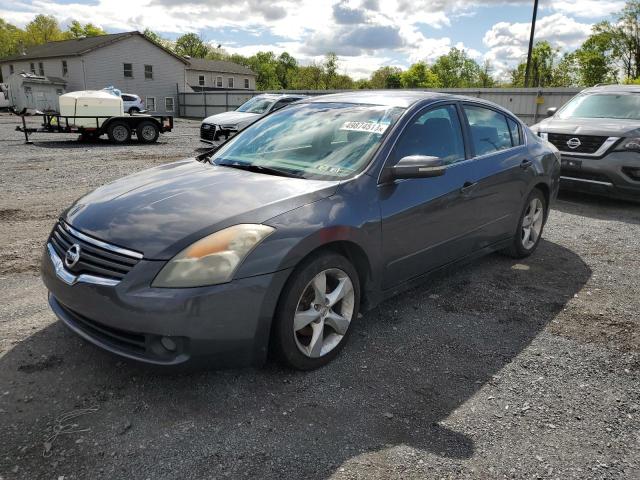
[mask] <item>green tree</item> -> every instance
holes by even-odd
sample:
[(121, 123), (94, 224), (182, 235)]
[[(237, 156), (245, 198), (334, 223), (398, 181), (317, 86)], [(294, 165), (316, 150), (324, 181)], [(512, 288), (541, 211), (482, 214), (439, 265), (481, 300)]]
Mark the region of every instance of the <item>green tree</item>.
[(25, 29), (27, 42), (28, 41), (29, 45), (38, 45), (53, 41), (62, 40), (64, 36), (56, 20), (53, 16), (49, 16), (40, 14), (35, 17), (32, 21), (27, 24)]
[(9, 23), (0, 18), (0, 58), (17, 54), (23, 48), (26, 41), (24, 31)]
[(298, 67), (297, 60), (287, 52), (284, 52), (277, 57), (276, 73), (278, 81), (282, 88), (286, 89), (290, 88), (289, 85), (289, 80), (291, 76), (291, 73), (295, 71)]
[[(545, 87), (554, 86), (554, 75), (555, 61), (559, 53), (559, 49), (553, 48), (549, 42), (542, 41), (535, 44), (532, 53), (529, 87)], [(510, 72), (511, 76), (511, 85), (517, 87), (523, 87), (525, 82), (526, 59)]]
[(378, 69), (372, 73), (369, 82), (370, 88), (377, 89), (387, 89), (398, 88), (402, 87), (401, 78), (402, 71), (399, 67), (385, 66)]
[(337, 74), (339, 63), (337, 55), (333, 52), (330, 52), (325, 55), (325, 59), (322, 65), (324, 72), (325, 78), (324, 80), (325, 88), (329, 88), (331, 89), (336, 88), (334, 85), (334, 80)]
[(278, 80), (277, 69), (278, 62), (273, 52), (259, 52), (247, 59), (245, 65), (255, 72), (257, 76), (256, 81), (257, 90), (276, 90), (282, 88)]
[(492, 75), (493, 69), (493, 65), (489, 60), (485, 60), (485, 61), (480, 69), (479, 68), (477, 86), (484, 88), (491, 88), (496, 86), (496, 81)]
[(81, 38), (97, 36), (106, 34), (106, 32), (99, 27), (96, 26), (91, 23), (89, 23), (82, 25), (78, 20), (73, 20), (69, 25), (67, 30), (64, 34), (65, 38)]
[(439, 84), (439, 80), (436, 74), (429, 68), (425, 62), (419, 62), (410, 66), (408, 70), (405, 71), (400, 75), (401, 79), (401, 84), (403, 88), (436, 88)]
[(467, 54), (464, 50), (460, 50), (456, 48), (452, 48), (448, 54), (440, 56), (436, 61), (431, 68), (432, 72), (436, 75), (439, 81), (439, 86), (445, 88), (462, 88), (476, 86), (478, 85), (481, 70), (478, 64), (472, 59)]
[(209, 46), (204, 42), (202, 38), (194, 33), (190, 33), (181, 36), (176, 40), (175, 47), (175, 51), (178, 55), (187, 56), (194, 58), (206, 58), (209, 51)]
[(573, 53), (565, 53), (553, 70), (552, 77), (552, 83), (548, 86), (557, 87), (570, 87), (580, 85), (579, 77), (580, 77), (576, 53)]
[(314, 62), (309, 65), (298, 67), (290, 76), (289, 84), (291, 89), (302, 90), (319, 90), (327, 88), (324, 82), (325, 73), (323, 66)]

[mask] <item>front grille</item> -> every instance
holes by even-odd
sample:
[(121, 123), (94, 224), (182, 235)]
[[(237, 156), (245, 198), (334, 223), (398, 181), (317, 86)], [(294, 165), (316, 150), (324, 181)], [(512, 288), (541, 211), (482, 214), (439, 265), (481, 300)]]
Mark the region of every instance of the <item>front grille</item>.
[(206, 140), (213, 141), (215, 136), (215, 130), (216, 130), (214, 125), (206, 124), (202, 124), (200, 130), (200, 136), (201, 138)]
[(70, 229), (62, 222), (58, 222), (50, 236), (49, 241), (62, 261), (64, 261), (67, 251), (74, 243), (80, 247), (80, 259), (71, 269), (65, 263), (65, 269), (76, 275), (87, 274), (112, 279), (121, 280), (141, 259), (114, 250), (123, 250), (116, 247), (113, 250), (99, 246), (98, 243), (108, 246), (102, 242), (92, 243), (81, 238)]
[(99, 340), (100, 342), (108, 344), (122, 350), (137, 354), (143, 354), (147, 351), (145, 334), (130, 332), (104, 325), (89, 319), (63, 305), (58, 303), (68, 316), (73, 321), (74, 325), (89, 335)]
[[(572, 153), (580, 153), (593, 154), (599, 149), (608, 138), (609, 137), (603, 136), (573, 135), (568, 134), (548, 133), (548, 140), (560, 150), (563, 152)], [(576, 148), (570, 148), (567, 143), (568, 142), (574, 139), (579, 139), (580, 145)]]

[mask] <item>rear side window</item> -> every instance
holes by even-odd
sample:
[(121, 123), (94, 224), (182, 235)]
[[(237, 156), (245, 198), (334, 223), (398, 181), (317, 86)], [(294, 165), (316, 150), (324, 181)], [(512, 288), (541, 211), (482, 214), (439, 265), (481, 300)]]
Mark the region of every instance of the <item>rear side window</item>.
[(507, 116), (507, 121), (509, 126), (510, 134), (511, 132), (512, 145), (515, 146), (522, 145), (522, 139), (519, 126), (517, 122)]
[(498, 112), (484, 107), (465, 105), (464, 109), (469, 123), (472, 140), (476, 156), (485, 155), (512, 147), (511, 133), (505, 116)]
[(441, 159), (448, 164), (454, 163), (465, 159), (465, 153), (461, 127), (455, 106), (448, 105), (431, 109), (420, 115), (406, 127), (395, 148), (394, 163), (407, 156), (418, 155), (433, 156)]

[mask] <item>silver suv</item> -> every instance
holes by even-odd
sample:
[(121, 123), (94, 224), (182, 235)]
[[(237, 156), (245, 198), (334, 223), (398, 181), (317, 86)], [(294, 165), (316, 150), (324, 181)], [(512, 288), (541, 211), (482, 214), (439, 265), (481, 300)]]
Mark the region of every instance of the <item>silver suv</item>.
[(554, 145), (561, 151), (562, 157), (561, 187), (569, 189), (601, 194), (640, 202), (640, 86), (626, 85), (605, 85), (586, 89), (581, 92), (556, 112), (554, 108), (547, 111), (549, 117), (531, 128), (534, 132)]

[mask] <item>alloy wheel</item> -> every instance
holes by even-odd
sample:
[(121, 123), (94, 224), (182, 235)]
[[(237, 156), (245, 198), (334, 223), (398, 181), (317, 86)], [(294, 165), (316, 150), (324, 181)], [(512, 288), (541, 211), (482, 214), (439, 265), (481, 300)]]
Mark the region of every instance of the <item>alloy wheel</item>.
[(538, 198), (533, 198), (529, 204), (525, 213), (522, 223), (522, 229), (521, 234), (522, 244), (525, 249), (529, 250), (534, 247), (540, 236), (542, 230), (544, 219), (544, 211), (542, 201)]
[(309, 283), (304, 290), (297, 305), (293, 323), (294, 336), (298, 349), (306, 356), (312, 358), (322, 357), (334, 349), (342, 340), (350, 325), (354, 311), (355, 303), (355, 294), (352, 282), (348, 275), (342, 270), (335, 268), (331, 268), (318, 273)]

